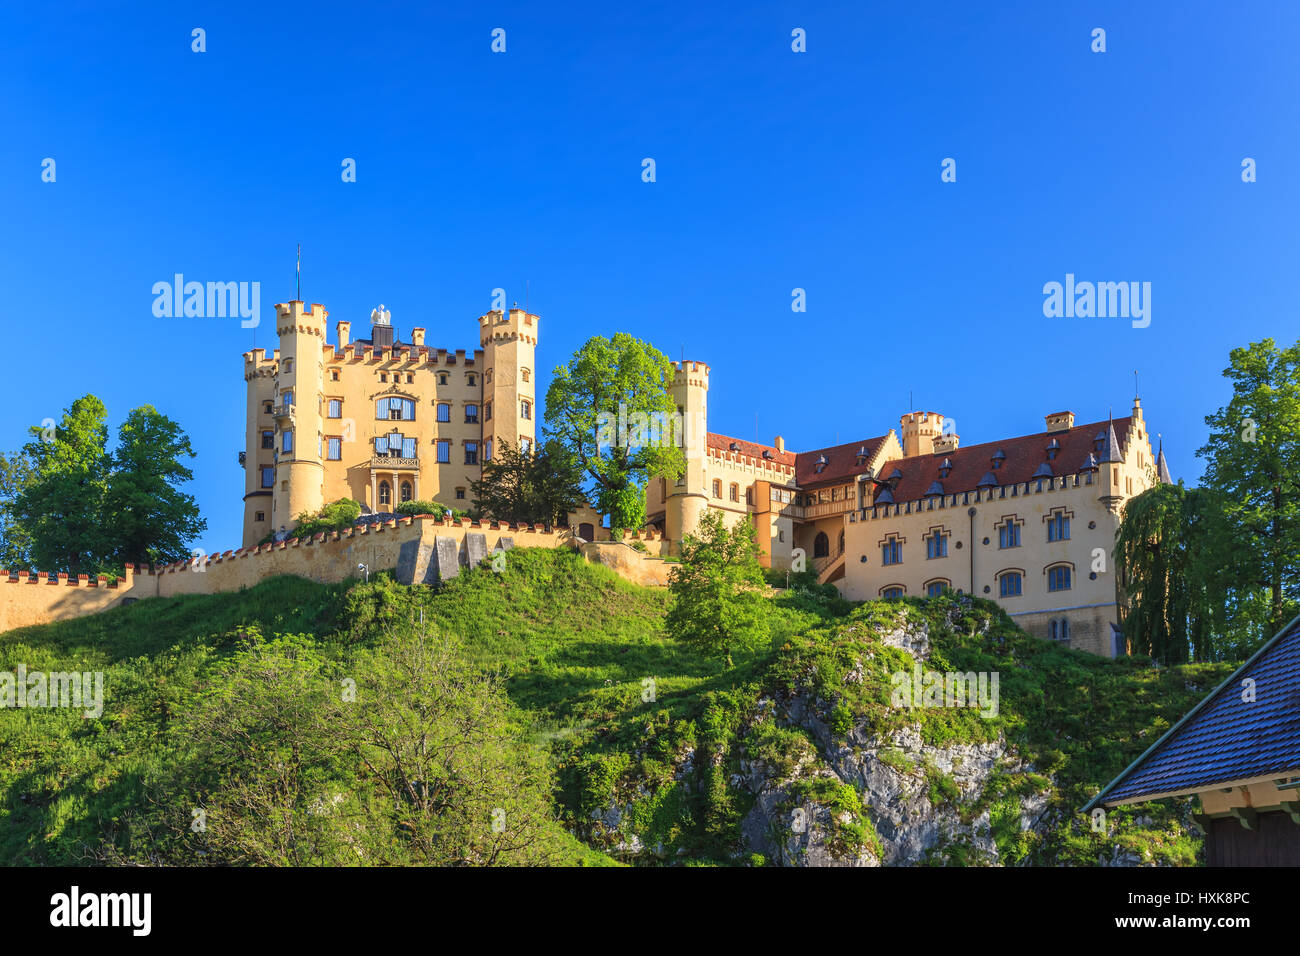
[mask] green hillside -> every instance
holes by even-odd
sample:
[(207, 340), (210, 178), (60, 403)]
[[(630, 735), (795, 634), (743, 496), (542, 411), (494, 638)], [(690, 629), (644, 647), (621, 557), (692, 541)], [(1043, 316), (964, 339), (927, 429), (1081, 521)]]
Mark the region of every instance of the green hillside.
[[(568, 551), (515, 550), (503, 575), (481, 568), (438, 590), (402, 587), (387, 577), (331, 587), (283, 577), (239, 593), (144, 601), (89, 618), (0, 633), (0, 671), (104, 671), (105, 707), (98, 719), (65, 709), (0, 711), (0, 863), (11, 865), (109, 862), (275, 864), (534, 863), (592, 865), (615, 863), (747, 864), (871, 859), (897, 863), (1095, 864), (1100, 860), (1194, 865), (1200, 840), (1185, 834), (1186, 804), (1157, 804), (1113, 813), (1106, 834), (1093, 832), (1076, 809), (1230, 671), (1229, 664), (1160, 669), (1143, 660), (1104, 661), (1025, 636), (993, 603), (954, 597), (848, 605), (821, 587), (770, 595), (771, 643), (734, 654), (734, 667), (700, 658), (662, 634), (668, 594), (631, 585)], [(910, 711), (889, 707), (890, 672), (912, 668), (913, 657), (888, 639), (901, 632), (926, 634), (929, 669), (999, 672), (1001, 699), (998, 717), (985, 720), (969, 710)], [(804, 849), (777, 825), (796, 807), (810, 807), (818, 846)], [(898, 808), (862, 802), (883, 773), (910, 795)], [(927, 827), (923, 841), (892, 820), (905, 818)], [(963, 768), (992, 754), (974, 778)]]

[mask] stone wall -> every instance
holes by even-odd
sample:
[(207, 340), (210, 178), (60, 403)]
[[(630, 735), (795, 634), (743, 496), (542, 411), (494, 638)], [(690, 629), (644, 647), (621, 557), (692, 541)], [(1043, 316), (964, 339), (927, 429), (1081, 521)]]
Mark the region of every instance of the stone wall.
[[(379, 524), (362, 524), (343, 531), (234, 550), (152, 569), (128, 566), (117, 582), (78, 576), (0, 572), (0, 631), (92, 614), (132, 599), (236, 591), (277, 575), (295, 575), (323, 583), (334, 583), (362, 576), (362, 563), (373, 573), (393, 569), (404, 583), (418, 581), (431, 583), (452, 575), (452, 567), (474, 564), (497, 551), (517, 547), (551, 548), (573, 544), (570, 529), (424, 517), (403, 518)], [(666, 573), (655, 570), (665, 562), (647, 557), (626, 543), (602, 542), (590, 554), (583, 550), (588, 560), (607, 565), (630, 580), (644, 584), (666, 584)], [(657, 535), (637, 535), (627, 532), (623, 541), (642, 540), (650, 555), (657, 556), (667, 544)], [(604, 557), (605, 549), (628, 554), (620, 561)]]

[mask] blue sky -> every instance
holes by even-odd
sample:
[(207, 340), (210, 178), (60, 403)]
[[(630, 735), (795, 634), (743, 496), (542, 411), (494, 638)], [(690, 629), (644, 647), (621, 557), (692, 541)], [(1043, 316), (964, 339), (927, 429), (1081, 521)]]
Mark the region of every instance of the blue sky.
[[(0, 14), (0, 205), (0, 275), (9, 348), (0, 447), (17, 448), (32, 425), (92, 391), (109, 405), (114, 430), (131, 407), (151, 402), (188, 429), (198, 453), (192, 487), (210, 527), (198, 544), (209, 552), (240, 545), (244, 400), (241, 352), (273, 343), (273, 303), (293, 298), (295, 246), (303, 243), (303, 294), (364, 335), (370, 310), (383, 301), (401, 335), (420, 324), (436, 347), (473, 349), (494, 286), (542, 316), (538, 369), (548, 373), (591, 335), (626, 331), (711, 366), (710, 429), (747, 438), (808, 448), (884, 433), (913, 404), (952, 416), (965, 444), (1041, 430), (1045, 413), (1071, 408), (1083, 421), (1128, 412), (1136, 367), (1150, 428), (1161, 433), (1174, 476), (1197, 480), (1205, 415), (1226, 401), (1228, 350), (1265, 337), (1300, 338), (1295, 291), (1300, 6), (1288, 3), (1022, 3), (995, 4), (593, 4), (237, 4), (7, 7)], [(251, 332), (234, 319), (155, 319), (150, 288), (180, 272), (199, 281), (260, 281), (263, 325)], [(1153, 321), (1043, 317), (1043, 285), (1069, 273), (1081, 280), (1151, 282)], [(1241, 182), (1242, 158), (1257, 160), (1258, 182)], [(793, 28), (806, 29), (808, 53), (790, 51)], [(957, 182), (939, 181), (943, 158), (957, 160)], [(806, 289), (807, 313), (791, 313), (793, 288)], [(357, 160), (357, 183), (341, 182), (343, 158)], [(207, 53), (191, 52), (192, 28), (206, 30)], [(642, 158), (656, 159), (657, 182), (641, 182)], [(1093, 28), (1106, 29), (1106, 53), (1090, 51)], [(41, 182), (43, 158), (56, 159), (57, 182)], [(506, 53), (490, 52), (495, 27), (506, 29)]]

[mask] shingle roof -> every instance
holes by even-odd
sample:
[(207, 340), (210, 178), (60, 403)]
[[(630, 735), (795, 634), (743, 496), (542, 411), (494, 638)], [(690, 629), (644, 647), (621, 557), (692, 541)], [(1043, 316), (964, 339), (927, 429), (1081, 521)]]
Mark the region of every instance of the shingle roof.
[(707, 448), (725, 452), (731, 451), (730, 447), (733, 443), (737, 446), (736, 453), (758, 459), (763, 459), (763, 451), (770, 453), (767, 460), (787, 466), (794, 466), (796, 455), (790, 451), (779, 452), (772, 446), (764, 445), (714, 433), (707, 433)]
[[(1066, 430), (1040, 433), (959, 448), (955, 450), (892, 461), (888, 465), (899, 467), (903, 476), (893, 490), (893, 499), (898, 502), (922, 499), (931, 483), (939, 477), (939, 469), (946, 458), (951, 462), (951, 472), (942, 480), (945, 493), (950, 494), (974, 491), (988, 475), (994, 480), (984, 483), (1005, 486), (1033, 480), (1037, 471), (1047, 460), (1047, 448), (1054, 439), (1061, 445), (1049, 468), (1057, 475), (1074, 474), (1082, 470), (1095, 449), (1093, 438), (1098, 432), (1107, 433), (1107, 423), (1103, 421), (1080, 425)], [(1113, 426), (1120, 444), (1126, 439), (1132, 418), (1114, 419)], [(1000, 454), (1005, 454), (1005, 459), (997, 470), (992, 470), (992, 460)]]
[[(1295, 619), (1095, 797), (1084, 810), (1099, 804), (1108, 806), (1166, 795), (1194, 792), (1253, 778), (1300, 775), (1300, 618)], [(1243, 700), (1246, 679), (1253, 680), (1255, 701)]]
[[(877, 453), (887, 436), (880, 436), (830, 447), (797, 453), (796, 482), (801, 487), (813, 487), (825, 483), (841, 482), (866, 472), (872, 459)], [(815, 469), (819, 456), (825, 456), (827, 463), (820, 473)], [(859, 464), (858, 453), (864, 449), (866, 453)]]

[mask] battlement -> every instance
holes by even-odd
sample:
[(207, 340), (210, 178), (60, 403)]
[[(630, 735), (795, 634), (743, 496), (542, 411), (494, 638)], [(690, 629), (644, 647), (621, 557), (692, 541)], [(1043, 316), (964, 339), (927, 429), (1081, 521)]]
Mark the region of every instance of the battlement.
[(670, 362), (674, 371), (671, 386), (678, 387), (684, 385), (697, 387), (707, 390), (709, 385), (710, 366), (703, 362), (693, 361)]
[(533, 346), (537, 346), (540, 317), (519, 308), (510, 308), (507, 313), (500, 310), (489, 311), (478, 318), (481, 345), (485, 346), (490, 342), (501, 342), (517, 340)]
[(325, 334), (325, 323), (329, 314), (322, 304), (316, 302), (304, 310), (304, 303), (299, 300), (293, 300), (287, 303), (279, 303), (275, 305), (277, 321), (277, 334), (281, 336), (295, 332), (318, 335), (324, 340)]
[(1009, 500), (1045, 494), (1091, 488), (1100, 492), (1101, 484), (1095, 480), (1090, 484), (1087, 480), (1087, 473), (1035, 479), (1004, 486), (987, 487), (970, 491), (886, 504), (874, 504), (849, 514), (849, 522), (864, 521), (958, 508), (987, 502)]
[(389, 349), (377, 349), (369, 343), (352, 342), (346, 349), (340, 350), (329, 344), (323, 347), (329, 361), (337, 363), (349, 361), (357, 362), (421, 364), (472, 367), (480, 363), (484, 355), (483, 349), (475, 349), (471, 357), (465, 349), (451, 350), (407, 343), (400, 343)]

